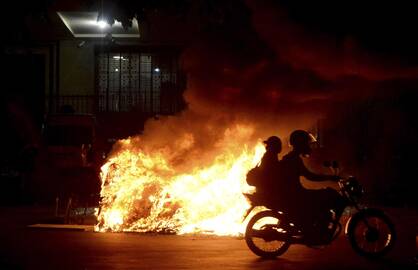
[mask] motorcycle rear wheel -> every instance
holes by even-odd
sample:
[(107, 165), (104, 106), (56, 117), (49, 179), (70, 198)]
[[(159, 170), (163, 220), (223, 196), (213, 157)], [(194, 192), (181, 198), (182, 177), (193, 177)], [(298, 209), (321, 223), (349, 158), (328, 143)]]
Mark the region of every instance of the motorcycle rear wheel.
[[(279, 256), (286, 252), (290, 246), (289, 240), (284, 239), (286, 235), (283, 231), (282, 226), (284, 226), (283, 221), (283, 216), (275, 211), (267, 210), (258, 213), (251, 218), (246, 228), (245, 239), (250, 250), (257, 255), (264, 258), (274, 258)], [(281, 235), (280, 240), (277, 236)]]
[(347, 232), (348, 237), (353, 249), (359, 254), (368, 258), (377, 258), (383, 256), (392, 249), (396, 240), (396, 233), (394, 225), (391, 221), (382, 211), (375, 209), (367, 209), (356, 214), (352, 219), (348, 225)]

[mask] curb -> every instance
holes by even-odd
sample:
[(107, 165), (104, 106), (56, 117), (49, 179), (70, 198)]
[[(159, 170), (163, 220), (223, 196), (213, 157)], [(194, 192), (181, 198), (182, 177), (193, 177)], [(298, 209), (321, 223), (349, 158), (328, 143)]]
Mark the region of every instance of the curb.
[(55, 230), (55, 229), (59, 230), (63, 230), (82, 231), (94, 231), (94, 225), (83, 225), (63, 224), (32, 224), (34, 225), (30, 225), (26, 226), (29, 228), (36, 229), (48, 229)]

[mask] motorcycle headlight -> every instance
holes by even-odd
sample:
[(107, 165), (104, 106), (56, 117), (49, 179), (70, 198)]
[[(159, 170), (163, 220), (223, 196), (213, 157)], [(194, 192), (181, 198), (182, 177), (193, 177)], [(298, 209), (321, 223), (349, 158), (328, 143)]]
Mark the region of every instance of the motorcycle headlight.
[(357, 198), (361, 198), (364, 193), (364, 190), (362, 186), (361, 186), (356, 178), (351, 176), (348, 179), (345, 183), (345, 188), (350, 195)]

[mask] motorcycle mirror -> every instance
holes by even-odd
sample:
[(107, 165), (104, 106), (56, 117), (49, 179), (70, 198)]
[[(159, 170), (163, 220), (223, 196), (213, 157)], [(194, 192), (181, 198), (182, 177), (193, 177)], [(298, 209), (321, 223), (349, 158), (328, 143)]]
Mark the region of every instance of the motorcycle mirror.
[(335, 169), (338, 169), (339, 167), (339, 165), (337, 161), (333, 161), (332, 163), (332, 167)]
[(323, 166), (328, 168), (331, 167), (331, 162), (329, 161), (324, 161), (323, 164)]

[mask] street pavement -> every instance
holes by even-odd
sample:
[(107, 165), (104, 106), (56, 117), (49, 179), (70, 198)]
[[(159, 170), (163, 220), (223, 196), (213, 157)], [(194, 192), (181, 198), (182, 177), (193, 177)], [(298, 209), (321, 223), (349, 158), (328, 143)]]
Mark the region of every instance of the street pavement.
[[(386, 258), (379, 260), (368, 260), (356, 254), (351, 248), (346, 238), (341, 236), (329, 246), (321, 249), (314, 249), (299, 245), (291, 246), (287, 252), (276, 260), (263, 260), (259, 258), (250, 251), (242, 238), (232, 237), (203, 236), (191, 235), (185, 236), (127, 233), (99, 233), (84, 231), (76, 231), (61, 229), (50, 229), (30, 228), (23, 224), (32, 220), (29, 216), (23, 217), (19, 215), (19, 209), (15, 211), (2, 209), (5, 215), (0, 219), (2, 227), (0, 234), (0, 269), (207, 269), (275, 269), (279, 270), (332, 269), (418, 269), (412, 262), (415, 253), (416, 243), (415, 232), (412, 227), (415, 223), (404, 222), (411, 219), (405, 213), (392, 216), (398, 226), (398, 241), (395, 248)], [(8, 212), (20, 218), (3, 220)]]

